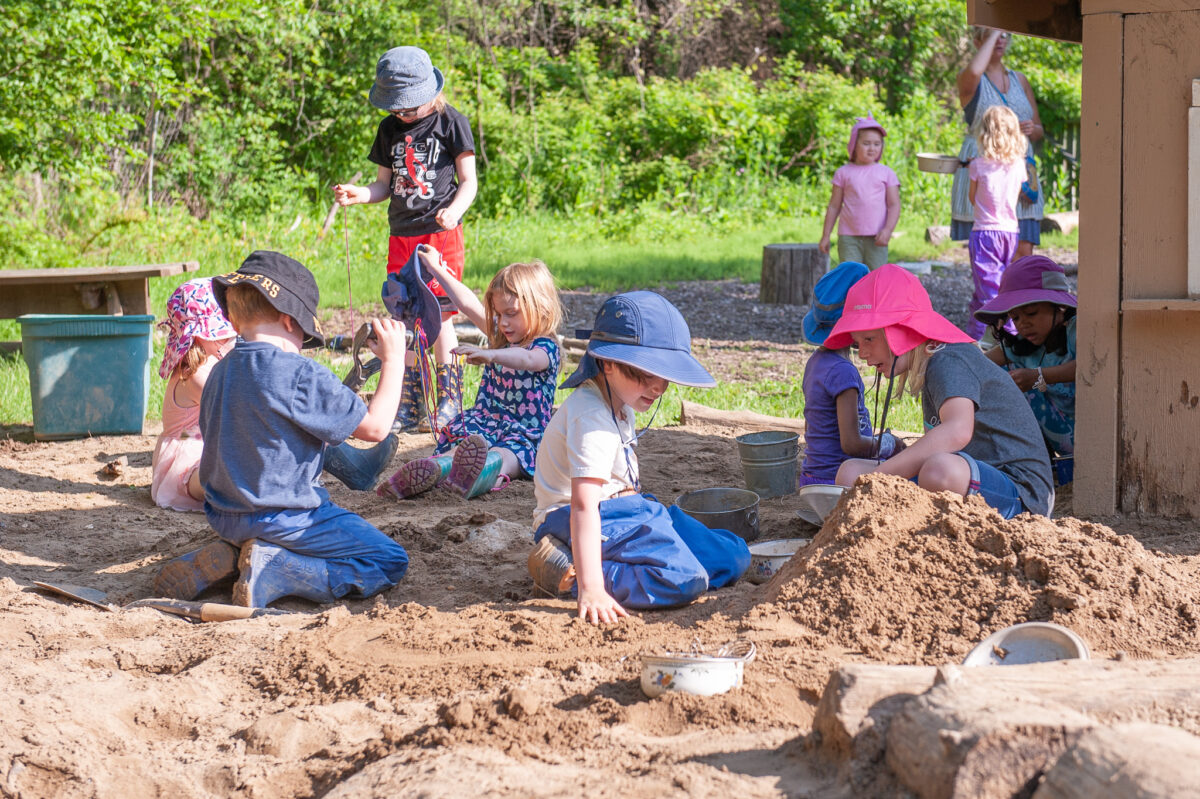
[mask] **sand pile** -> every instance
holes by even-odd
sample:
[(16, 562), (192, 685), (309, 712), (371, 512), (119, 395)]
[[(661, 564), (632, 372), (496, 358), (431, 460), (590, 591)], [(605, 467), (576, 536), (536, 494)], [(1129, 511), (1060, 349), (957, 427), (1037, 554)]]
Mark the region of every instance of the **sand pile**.
[(1148, 551), (1132, 537), (1115, 535), (1108, 527), (1072, 519), (1057, 521), (1027, 514), (1006, 522), (980, 499), (925, 492), (902, 478), (878, 476), (865, 479), (846, 494), (817, 537), (770, 583), (759, 590), (761, 603), (748, 614), (749, 620), (785, 616), (823, 638), (874, 659), (890, 662), (935, 663), (958, 660), (986, 635), (1008, 625), (1031, 620), (1053, 621), (1081, 633), (1095, 654), (1110, 656), (1122, 651), (1134, 657), (1171, 657), (1195, 650), (1199, 642), (1194, 587), (1200, 558), (1163, 556)]

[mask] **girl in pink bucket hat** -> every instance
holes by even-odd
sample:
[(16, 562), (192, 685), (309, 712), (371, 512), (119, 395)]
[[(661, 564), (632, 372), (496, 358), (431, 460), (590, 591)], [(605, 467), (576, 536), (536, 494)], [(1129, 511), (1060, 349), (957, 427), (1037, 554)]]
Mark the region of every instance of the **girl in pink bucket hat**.
[[(1008, 371), (1013, 381), (1025, 393), (1049, 448), (1062, 459), (1056, 462), (1059, 484), (1070, 482), (1069, 456), (1073, 455), (1075, 419), (1076, 331), (1076, 300), (1061, 266), (1045, 256), (1031, 255), (1016, 260), (1006, 269), (999, 285), (999, 294), (975, 312), (977, 320), (990, 325), (999, 345), (987, 351), (987, 357)], [(1016, 334), (1008, 333), (1003, 326), (1010, 320), (1016, 327)]]
[(900, 210), (899, 180), (892, 169), (880, 163), (887, 131), (870, 115), (857, 118), (851, 129), (847, 149), (850, 161), (836, 170), (832, 180), (833, 186), (825, 217), (822, 237), (818, 246), (822, 252), (828, 254), (830, 250), (830, 239), (834, 225), (840, 219), (838, 230), (838, 255), (841, 262), (850, 261), (861, 262), (874, 269), (888, 261), (888, 244), (898, 221)]
[(925, 435), (885, 461), (855, 459), (846, 461), (839, 470), (836, 483), (850, 487), (860, 475), (873, 472), (902, 475), (931, 491), (952, 491), (963, 496), (979, 495), (1007, 519), (1026, 511), (1049, 516), (1054, 501), (1049, 459), (1036, 418), (1014, 382), (974, 344), (972, 339), (935, 311), (919, 279), (900, 267), (886, 264), (855, 284), (847, 294), (844, 312), (824, 345), (832, 349), (857, 343), (860, 358), (889, 379), (888, 400), (893, 378), (903, 376), (905, 389), (921, 398)]

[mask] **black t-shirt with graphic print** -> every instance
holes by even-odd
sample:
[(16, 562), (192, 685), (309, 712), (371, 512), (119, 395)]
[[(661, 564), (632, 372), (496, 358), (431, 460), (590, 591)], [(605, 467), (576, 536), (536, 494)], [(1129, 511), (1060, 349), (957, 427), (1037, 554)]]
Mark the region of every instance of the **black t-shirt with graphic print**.
[(422, 119), (407, 124), (390, 114), (381, 120), (368, 159), (373, 163), (392, 169), (391, 199), (388, 213), (391, 236), (422, 236), (442, 230), (435, 217), (437, 212), (451, 203), (457, 190), (456, 158), (461, 154), (475, 151), (472, 132), (467, 118), (452, 107), (446, 106), (445, 112), (432, 114)]

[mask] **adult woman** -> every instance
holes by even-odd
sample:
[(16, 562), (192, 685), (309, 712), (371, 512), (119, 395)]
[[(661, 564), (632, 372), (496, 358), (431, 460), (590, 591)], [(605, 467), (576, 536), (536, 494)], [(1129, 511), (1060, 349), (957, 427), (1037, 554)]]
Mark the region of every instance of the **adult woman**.
[[(1003, 58), (1010, 40), (1010, 33), (976, 26), (973, 30), (977, 52), (970, 62), (958, 75), (957, 86), (968, 130), (958, 157), (966, 163), (979, 154), (975, 134), (976, 122), (987, 108), (996, 105), (1006, 105), (1017, 114), (1022, 132), (1029, 141), (1028, 155), (1033, 155), (1033, 142), (1042, 140), (1044, 133), (1033, 91), (1025, 75), (1003, 66)], [(952, 191), (951, 239), (966, 240), (972, 228), (973, 210), (969, 196), (969, 180), (967, 167), (956, 170)], [(1043, 214), (1044, 198), (1040, 192), (1034, 203), (1019, 201), (1017, 212), (1020, 228), (1016, 258), (1031, 254), (1034, 246), (1040, 243), (1040, 225)]]

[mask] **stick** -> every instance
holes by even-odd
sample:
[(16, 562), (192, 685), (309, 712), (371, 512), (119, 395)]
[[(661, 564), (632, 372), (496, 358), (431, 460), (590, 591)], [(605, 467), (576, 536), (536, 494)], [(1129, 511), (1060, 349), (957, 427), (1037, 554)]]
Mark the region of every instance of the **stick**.
[(727, 411), (715, 409), (685, 400), (681, 402), (680, 425), (701, 423), (738, 428), (748, 428), (762, 430), (788, 430), (803, 433), (806, 429), (803, 420), (778, 417), (761, 414), (750, 411)]

